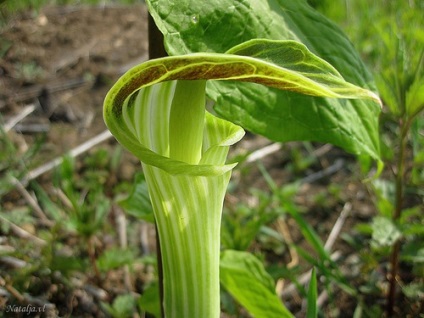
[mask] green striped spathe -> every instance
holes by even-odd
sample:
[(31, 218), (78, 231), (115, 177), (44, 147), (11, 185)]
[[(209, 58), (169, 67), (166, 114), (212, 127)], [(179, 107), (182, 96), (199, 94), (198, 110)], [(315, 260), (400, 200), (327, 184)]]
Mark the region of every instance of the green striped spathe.
[[(181, 129), (178, 125), (199, 125), (189, 116), (189, 122), (170, 125), (171, 111), (175, 104), (174, 97), (179, 84), (175, 81), (168, 81), (139, 89), (127, 97), (122, 106), (121, 116), (110, 122), (108, 126), (120, 142), (134, 153), (141, 161), (146, 179), (158, 229), (163, 263), (164, 305), (165, 317), (219, 317), (220, 309), (219, 265), (220, 247), (220, 227), (223, 201), (234, 164), (225, 164), (230, 145), (241, 139), (245, 132), (240, 127), (216, 117), (205, 111), (201, 123), (197, 128), (203, 127), (201, 142), (195, 141), (200, 156), (197, 163), (189, 163), (170, 157), (170, 139)], [(186, 81), (180, 88), (193, 94), (186, 86), (192, 84), (193, 88), (204, 94), (204, 83), (195, 83), (200, 81)], [(188, 105), (187, 112), (193, 107), (205, 108), (204, 99), (198, 98), (202, 105)], [(185, 120), (179, 116), (177, 120)]]

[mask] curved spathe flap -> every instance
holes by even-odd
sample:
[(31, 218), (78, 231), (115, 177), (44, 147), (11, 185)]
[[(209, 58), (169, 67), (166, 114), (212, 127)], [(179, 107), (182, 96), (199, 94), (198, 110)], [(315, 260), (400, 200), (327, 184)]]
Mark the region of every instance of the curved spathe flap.
[(169, 153), (168, 145), (169, 133), (169, 115), (176, 81), (168, 81), (139, 89), (126, 98), (121, 108), (120, 116), (108, 121), (107, 125), (117, 140), (145, 164), (159, 168), (173, 175), (183, 174), (187, 175), (206, 176), (220, 175), (232, 169), (236, 164), (225, 164), (228, 147), (241, 139), (245, 131), (240, 127), (222, 119), (216, 117), (206, 112), (205, 121), (204, 138), (202, 154), (202, 158), (199, 164), (195, 165), (172, 159), (168, 157)]

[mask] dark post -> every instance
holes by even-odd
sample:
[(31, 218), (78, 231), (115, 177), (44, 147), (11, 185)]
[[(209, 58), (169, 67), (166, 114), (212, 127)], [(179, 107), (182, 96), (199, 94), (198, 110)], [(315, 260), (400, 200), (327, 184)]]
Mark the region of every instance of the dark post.
[(167, 54), (165, 50), (163, 42), (164, 42), (164, 38), (162, 33), (160, 32), (155, 23), (151, 15), (149, 13), (148, 16), (148, 27), (149, 55), (149, 59), (159, 58), (162, 57), (167, 56)]
[[(159, 30), (156, 25), (150, 13), (148, 13), (148, 41), (149, 59), (152, 59), (166, 56), (167, 54), (164, 47), (163, 40), (164, 40), (163, 35)], [(159, 293), (161, 308), (161, 316), (164, 317), (163, 298), (164, 300), (163, 281), (163, 272), (161, 252), (160, 243), (157, 226), (156, 227), (156, 235), (157, 257), (158, 279), (159, 289)]]

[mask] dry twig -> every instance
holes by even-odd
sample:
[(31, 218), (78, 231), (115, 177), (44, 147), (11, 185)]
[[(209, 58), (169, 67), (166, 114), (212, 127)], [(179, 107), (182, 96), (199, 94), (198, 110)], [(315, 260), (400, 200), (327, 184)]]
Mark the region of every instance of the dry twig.
[[(339, 235), (344, 224), (352, 208), (352, 206), (348, 201), (344, 206), (329, 235), (324, 246), (327, 251), (331, 251), (332, 248), (336, 240)], [(296, 289), (296, 285), (291, 283), (288, 287), (283, 290), (278, 290), (278, 293), (281, 298), (287, 297), (287, 296), (292, 294)], [(303, 285), (308, 283), (310, 279), (311, 271), (311, 270), (301, 275), (299, 279), (299, 283)], [(335, 252), (330, 256), (332, 260), (336, 259), (340, 256), (340, 252)]]
[(335, 242), (339, 235), (344, 224), (352, 209), (352, 204), (348, 201), (343, 207), (343, 208), (330, 233), (324, 246), (324, 249), (330, 252)]
[[(92, 148), (97, 145), (109, 139), (112, 135), (109, 130), (105, 130), (105, 131), (94, 137), (90, 139), (84, 143), (76, 147), (69, 152), (70, 156), (74, 157), (78, 156)], [(20, 183), (25, 186), (32, 180), (49, 171), (53, 169), (62, 163), (64, 157), (58, 157), (53, 160), (48, 162), (37, 168), (29, 172)]]
[(25, 239), (30, 240), (36, 244), (42, 246), (43, 246), (47, 244), (47, 242), (41, 239), (11, 222), (5, 218), (0, 215), (0, 220), (1, 218), (2, 222), (8, 223), (12, 232), (19, 237)]
[(285, 241), (289, 247), (290, 257), (291, 255), (291, 261), (287, 264), (287, 268), (291, 268), (295, 266), (299, 263), (299, 257), (297, 252), (293, 245), (293, 240), (291, 236), (290, 231), (285, 220), (281, 217), (279, 217), (276, 224), (277, 229), (283, 236)]
[(49, 94), (70, 89), (76, 88), (80, 86), (85, 85), (92, 83), (91, 81), (83, 78), (76, 78), (78, 79), (57, 80), (57, 79), (45, 85), (33, 85), (28, 88), (20, 88), (17, 93), (10, 96), (4, 100), (0, 101), (0, 109), (6, 105), (12, 102), (19, 103), (35, 99), (40, 97), (40, 94), (44, 91), (48, 92)]
[(57, 196), (57, 197), (62, 203), (66, 208), (71, 209), (73, 208), (72, 202), (70, 200), (63, 191), (62, 189), (56, 187), (52, 187), (50, 190), (53, 194)]
[(149, 224), (146, 222), (141, 220), (139, 228), (140, 234), (140, 240), (141, 250), (144, 255), (149, 255), (151, 251), (150, 252), (149, 243)]
[(345, 163), (343, 159), (337, 159), (334, 163), (334, 164), (324, 169), (311, 174), (305, 177), (300, 180), (300, 183), (304, 184), (316, 182), (316, 181), (333, 174), (342, 169)]
[[(115, 205), (114, 209), (116, 213), (116, 216), (115, 220), (116, 220), (119, 239), (120, 247), (124, 249), (127, 248), (127, 224), (125, 215), (121, 209), (116, 206)], [(127, 264), (124, 268), (124, 281), (126, 288), (128, 291), (132, 291), (133, 287), (131, 281), (129, 266)]]
[(0, 259), (0, 263), (2, 263), (9, 267), (16, 269), (19, 269), (25, 267), (27, 264), (27, 262), (17, 258), (9, 256), (1, 256)]
[(33, 112), (34, 112), (36, 108), (35, 104), (32, 104), (25, 106), (20, 113), (16, 115), (11, 118), (5, 123), (4, 128), (5, 132), (7, 132), (9, 131), (17, 124), (22, 120)]
[(253, 152), (247, 157), (246, 161), (247, 163), (251, 163), (264, 158), (265, 157), (280, 150), (283, 144), (279, 143), (274, 143), (264, 147)]
[(17, 179), (12, 176), (10, 178), (11, 182), (21, 194), (29, 205), (32, 207), (35, 213), (41, 220), (43, 224), (49, 226), (53, 226), (54, 224), (55, 223), (50, 220), (49, 220), (39, 205), (37, 201), (25, 188)]

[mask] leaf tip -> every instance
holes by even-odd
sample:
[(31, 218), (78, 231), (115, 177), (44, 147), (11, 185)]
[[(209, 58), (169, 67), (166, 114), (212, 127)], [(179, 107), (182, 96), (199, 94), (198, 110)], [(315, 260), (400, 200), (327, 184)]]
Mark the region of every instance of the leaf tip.
[(370, 91), (370, 98), (376, 102), (380, 107), (381, 110), (383, 107), (383, 103), (380, 97), (375, 93)]

